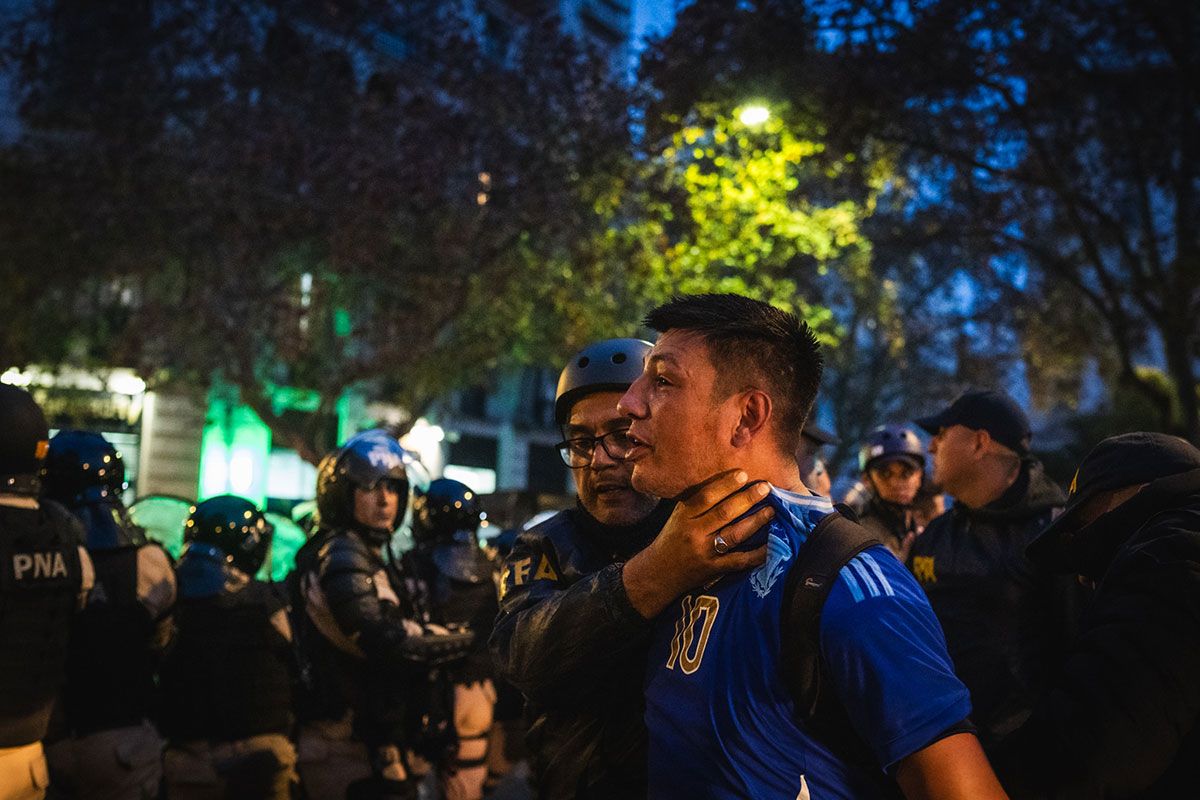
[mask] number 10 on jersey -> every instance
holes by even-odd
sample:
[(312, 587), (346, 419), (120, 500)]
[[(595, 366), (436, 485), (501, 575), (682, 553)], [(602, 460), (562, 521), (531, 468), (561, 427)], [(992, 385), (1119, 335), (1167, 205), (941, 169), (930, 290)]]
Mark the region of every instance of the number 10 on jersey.
[(675, 632), (671, 642), (671, 651), (665, 667), (675, 670), (677, 663), (684, 674), (692, 674), (699, 668), (718, 612), (720, 603), (717, 597), (705, 595), (694, 597), (689, 595), (681, 599), (682, 613), (675, 626)]

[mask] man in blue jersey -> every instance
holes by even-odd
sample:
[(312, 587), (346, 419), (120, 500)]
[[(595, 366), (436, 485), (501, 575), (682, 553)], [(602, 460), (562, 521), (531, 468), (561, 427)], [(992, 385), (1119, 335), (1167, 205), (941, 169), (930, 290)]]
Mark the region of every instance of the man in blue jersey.
[[(530, 727), (526, 738), (537, 798), (544, 800), (636, 800), (646, 798), (646, 738), (643, 702), (643, 675), (653, 624), (630, 605), (623, 583), (624, 563), (656, 538), (668, 523), (675, 531), (669, 541), (691, 538), (707, 544), (726, 520), (743, 514), (760, 500), (741, 493), (718, 497), (720, 508), (696, 507), (689, 500), (677, 505), (631, 489), (629, 465), (616, 456), (628, 447), (624, 434), (630, 422), (617, 411), (617, 401), (640, 374), (651, 344), (637, 339), (612, 339), (591, 344), (571, 359), (560, 377), (554, 411), (565, 435), (559, 451), (575, 475), (579, 503), (521, 534), (509, 555), (501, 586), (501, 610), (490, 641), (497, 671), (525, 694)], [(746, 553), (716, 561), (707, 547), (699, 547), (689, 569), (697, 570), (697, 584), (726, 571), (743, 571), (762, 564), (764, 553)], [(759, 527), (751, 517), (739, 525), (723, 527), (726, 539), (737, 543)]]
[[(835, 580), (818, 619), (822, 685), (847, 721), (848, 736), (827, 736), (827, 728), (797, 714), (781, 644), (802, 633), (791, 621), (787, 574), (819, 520), (833, 510), (829, 500), (811, 494), (801, 482), (794, 455), (800, 431), (816, 395), (823, 363), (813, 333), (792, 315), (734, 294), (679, 297), (651, 312), (646, 323), (661, 333), (642, 374), (621, 399), (620, 408), (630, 419), (632, 481), (638, 490), (685, 501), (680, 508), (704, 508), (745, 483), (760, 497), (757, 532), (748, 538), (677, 536), (671, 525), (625, 566), (623, 578), (631, 605), (654, 623), (646, 686), (650, 798), (886, 798), (901, 792), (908, 798), (1004, 798), (968, 721), (969, 695), (952, 670), (942, 632), (919, 586), (884, 546), (870, 546), (847, 563)], [(721, 577), (697, 566), (706, 559), (737, 558), (765, 547), (765, 564)]]

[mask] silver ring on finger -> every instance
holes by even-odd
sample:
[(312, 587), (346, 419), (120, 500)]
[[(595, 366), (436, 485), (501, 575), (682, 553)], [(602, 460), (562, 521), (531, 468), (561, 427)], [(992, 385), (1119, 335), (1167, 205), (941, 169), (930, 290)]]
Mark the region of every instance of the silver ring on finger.
[(729, 544), (722, 535), (717, 534), (713, 541), (713, 545), (714, 549), (718, 555), (723, 555), (727, 553), (730, 548)]

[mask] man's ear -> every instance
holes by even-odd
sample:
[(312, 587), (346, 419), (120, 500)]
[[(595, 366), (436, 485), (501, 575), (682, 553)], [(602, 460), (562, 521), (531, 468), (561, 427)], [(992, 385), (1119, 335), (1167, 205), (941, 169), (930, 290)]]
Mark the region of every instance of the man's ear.
[(984, 429), (979, 429), (974, 431), (974, 454), (977, 458), (981, 458), (990, 452), (993, 440), (990, 433)]
[(773, 406), (770, 396), (765, 392), (754, 388), (743, 393), (740, 403), (740, 417), (731, 437), (731, 445), (735, 447), (744, 447), (765, 430), (773, 412)]

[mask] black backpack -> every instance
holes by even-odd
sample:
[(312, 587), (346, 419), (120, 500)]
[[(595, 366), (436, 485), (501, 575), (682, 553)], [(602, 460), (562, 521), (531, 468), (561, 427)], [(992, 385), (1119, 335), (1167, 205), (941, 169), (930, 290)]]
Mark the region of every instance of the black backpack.
[(784, 680), (794, 701), (798, 718), (807, 730), (847, 762), (878, 778), (879, 787), (884, 796), (902, 797), (896, 784), (882, 771), (867, 744), (854, 730), (844, 707), (828, 682), (826, 666), (820, 652), (820, 623), (823, 606), (841, 569), (860, 553), (881, 541), (857, 522), (853, 511), (839, 503), (834, 511), (820, 520), (801, 549), (786, 581), (781, 627), (781, 660)]

